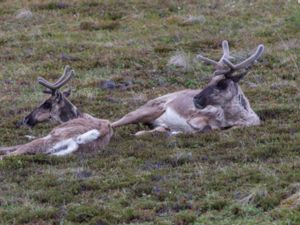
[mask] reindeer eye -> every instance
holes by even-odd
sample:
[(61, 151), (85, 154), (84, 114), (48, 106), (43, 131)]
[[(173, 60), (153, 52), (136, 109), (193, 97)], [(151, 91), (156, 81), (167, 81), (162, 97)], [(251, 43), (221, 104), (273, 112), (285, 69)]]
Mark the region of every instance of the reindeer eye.
[(50, 102), (46, 101), (43, 105), (43, 108), (46, 109), (51, 109), (52, 105)]
[(225, 78), (224, 80), (219, 81), (216, 86), (217, 88), (217, 89), (221, 90), (225, 90), (228, 86), (228, 82)]

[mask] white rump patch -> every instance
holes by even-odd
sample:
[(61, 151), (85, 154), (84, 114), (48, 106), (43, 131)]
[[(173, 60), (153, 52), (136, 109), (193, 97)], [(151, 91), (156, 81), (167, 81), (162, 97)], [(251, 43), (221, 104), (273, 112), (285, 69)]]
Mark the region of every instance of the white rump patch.
[(69, 154), (77, 150), (79, 146), (73, 139), (68, 139), (57, 143), (54, 147), (49, 150), (49, 152), (51, 155), (62, 156)]
[(75, 140), (76, 143), (79, 144), (86, 144), (90, 142), (95, 140), (100, 137), (100, 132), (98, 130), (94, 129), (92, 130), (91, 130), (83, 134), (78, 136)]

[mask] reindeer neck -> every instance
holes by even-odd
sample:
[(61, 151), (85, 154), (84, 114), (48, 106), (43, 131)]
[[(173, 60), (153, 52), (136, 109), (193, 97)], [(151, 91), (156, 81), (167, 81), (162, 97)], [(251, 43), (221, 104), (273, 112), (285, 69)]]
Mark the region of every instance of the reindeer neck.
[(62, 103), (61, 104), (57, 111), (58, 111), (57, 115), (54, 115), (57, 117), (53, 117), (55, 120), (61, 123), (67, 122), (67, 121), (78, 118), (82, 117), (83, 114), (79, 111), (77, 107), (71, 103), (68, 99), (64, 99), (64, 102)]
[(74, 119), (77, 118), (82, 118), (89, 119), (96, 118), (94, 117), (89, 114), (85, 113), (81, 113), (76, 106), (75, 106), (71, 103), (69, 104), (72, 104), (72, 110), (75, 116)]
[(260, 120), (256, 113), (253, 110), (250, 105), (249, 101), (239, 86), (238, 85), (237, 91), (237, 95), (233, 98), (231, 102), (225, 106), (224, 107), (224, 114), (228, 126), (245, 126), (258, 125), (260, 124)]

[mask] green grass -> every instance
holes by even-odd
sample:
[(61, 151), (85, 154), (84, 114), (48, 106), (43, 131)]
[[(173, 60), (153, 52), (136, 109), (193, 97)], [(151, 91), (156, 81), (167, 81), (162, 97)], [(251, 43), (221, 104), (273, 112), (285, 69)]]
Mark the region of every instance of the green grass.
[[(300, 180), (300, 85), (299, 68), (300, 4), (296, 1), (275, 0), (201, 1), (188, 0), (182, 1), (150, 1), (142, 0), (118, 1), (114, 0), (102, 1), (5, 1), (0, 1), (0, 146), (14, 145), (26, 142), (25, 134), (43, 136), (53, 128), (54, 124), (42, 124), (31, 130), (27, 128), (15, 129), (14, 123), (46, 98), (36, 80), (39, 75), (52, 80), (60, 75), (65, 65), (69, 64), (75, 69), (76, 77), (69, 84), (73, 89), (71, 100), (80, 110), (113, 121), (151, 99), (160, 95), (185, 88), (200, 88), (207, 84), (213, 69), (200, 63), (191, 62), (191, 68), (187, 71), (166, 66), (170, 57), (180, 51), (191, 58), (199, 52), (216, 59), (220, 56), (220, 42), (227, 38), (234, 54), (244, 56), (262, 42), (267, 49), (261, 60), (241, 82), (242, 88), (263, 122), (261, 126), (191, 135), (134, 138), (131, 134), (141, 127), (132, 125), (117, 130), (109, 145), (103, 150), (96, 153), (82, 153), (62, 158), (39, 155), (14, 157), (0, 161), (0, 224), (198, 224), (300, 224), (300, 208), (286, 209), (280, 206), (281, 202), (295, 192), (293, 188)], [(118, 83), (127, 82), (132, 83), (127, 89), (101, 90), (101, 81), (111, 79)], [(31, 9), (34, 18), (27, 20), (16, 20), (17, 11), (23, 8)], [(190, 15), (205, 17), (205, 23), (184, 23), (183, 18)]]

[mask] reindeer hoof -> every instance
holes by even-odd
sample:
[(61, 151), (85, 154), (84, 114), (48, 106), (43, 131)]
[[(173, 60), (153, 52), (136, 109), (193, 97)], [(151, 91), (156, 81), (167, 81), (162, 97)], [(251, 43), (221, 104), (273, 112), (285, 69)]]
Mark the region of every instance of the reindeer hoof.
[(25, 135), (26, 138), (30, 141), (36, 139), (36, 137), (31, 135)]
[(138, 131), (140, 132), (136, 132), (134, 135), (134, 136), (139, 137), (144, 135), (148, 133), (147, 131)]
[(183, 134), (183, 132), (181, 131), (171, 131), (170, 133), (169, 131), (169, 136), (175, 136), (179, 134)]

